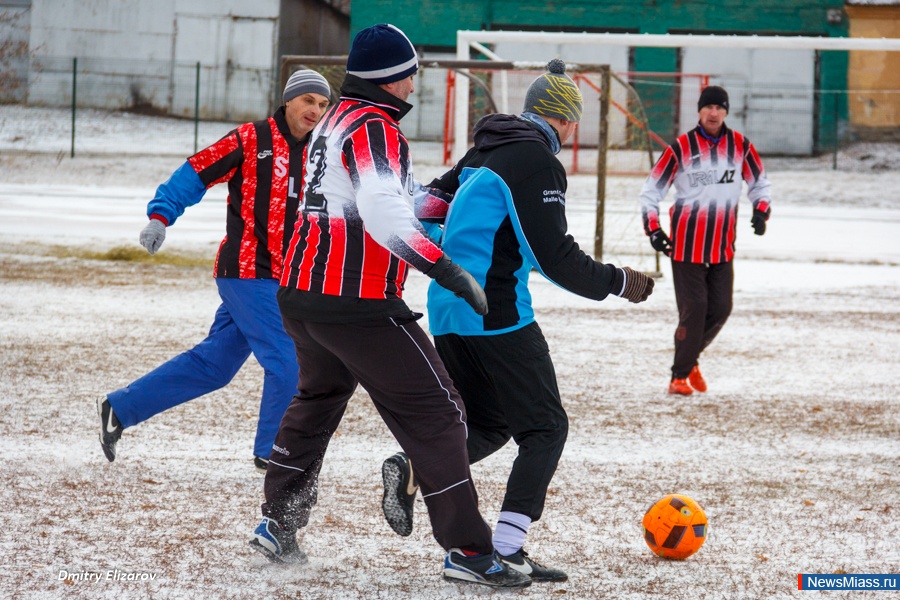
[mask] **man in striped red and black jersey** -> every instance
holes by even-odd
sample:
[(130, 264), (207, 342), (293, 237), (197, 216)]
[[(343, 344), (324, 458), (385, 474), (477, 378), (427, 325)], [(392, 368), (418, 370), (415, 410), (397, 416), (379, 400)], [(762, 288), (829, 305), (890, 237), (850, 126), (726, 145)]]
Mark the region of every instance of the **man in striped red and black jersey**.
[[(729, 104), (727, 92), (719, 86), (709, 86), (702, 91), (698, 104), (699, 122), (696, 128), (682, 135), (662, 154), (645, 183), (640, 196), (644, 228), (653, 247), (671, 258), (679, 321), (675, 334), (675, 354), (669, 393), (689, 395), (694, 391), (705, 392), (708, 386), (699, 369), (698, 358), (723, 327), (731, 312), (733, 301), (733, 263), (739, 202), (742, 190), (742, 182), (746, 182), (753, 209), (751, 224), (756, 235), (763, 235), (770, 212), (770, 184), (757, 151), (745, 136), (725, 125)], [(670, 235), (665, 235), (660, 221), (659, 206), (673, 184), (675, 188), (674, 202), (670, 210)]]
[(300, 215), (285, 260), (278, 299), (287, 333), (293, 338), (301, 370), (298, 392), (286, 411), (271, 454), (264, 487), (263, 517), (249, 543), (272, 560), (301, 563), (307, 559), (297, 543), (297, 532), (307, 526), (326, 449), (358, 384), (365, 388), (390, 431), (417, 466), (416, 482), (421, 487), (436, 540), (447, 552), (444, 576), (493, 586), (512, 587), (528, 585), (531, 579), (508, 569), (494, 554), (490, 528), (480, 514), (466, 450), (465, 408), (429, 338), (416, 322), (422, 315), (412, 312), (401, 297), (410, 265), (465, 300), (479, 315), (488, 312), (484, 291), (470, 275), (449, 259), (416, 218), (412, 161), (398, 121), (412, 108), (406, 101), (414, 89), (418, 53), (398, 28), (382, 23), (360, 31), (352, 42), (340, 99), (312, 132)]
[(331, 91), (326, 79), (314, 71), (301, 69), (290, 76), (283, 93), (284, 104), (270, 118), (243, 124), (210, 146), (193, 155), (161, 185), (148, 205), (149, 222), (140, 235), (140, 243), (153, 255), (165, 240), (167, 226), (172, 226), (187, 208), (200, 202), (208, 188), (227, 181), (226, 232), (216, 257), (214, 275), (221, 302), (207, 337), (194, 348), (175, 357), (129, 385), (97, 399), (102, 425), (100, 437), (102, 448), (109, 462), (114, 460), (121, 431), (170, 408), (228, 385), (252, 352), (264, 370), (264, 382), (253, 452), (256, 468), (264, 472), (281, 418), (297, 386), (298, 372), (292, 342), (284, 330), (276, 298), (284, 253), (296, 222), (308, 137), (328, 107)]

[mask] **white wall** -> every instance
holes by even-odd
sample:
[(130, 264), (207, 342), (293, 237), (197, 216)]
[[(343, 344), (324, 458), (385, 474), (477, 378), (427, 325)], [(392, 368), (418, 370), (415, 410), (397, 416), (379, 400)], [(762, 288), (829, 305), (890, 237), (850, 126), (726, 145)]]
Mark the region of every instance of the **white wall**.
[[(727, 125), (745, 134), (758, 151), (764, 154), (808, 155), (813, 152), (815, 64), (815, 50), (722, 48), (714, 52), (701, 48), (684, 48), (682, 72), (710, 74), (710, 85), (720, 85), (728, 91), (731, 107), (726, 121)], [(697, 105), (700, 88), (686, 85), (682, 90), (681, 103), (681, 132), (696, 126), (698, 120)]]
[(71, 100), (72, 58), (76, 56), (84, 72), (78, 75), (78, 101), (79, 105), (111, 108), (125, 108), (143, 105), (182, 116), (192, 116), (194, 112), (196, 62), (201, 63), (201, 117), (231, 120), (257, 119), (266, 116), (273, 93), (273, 76), (277, 73), (276, 53), (279, 0), (33, 0), (30, 45), (36, 56), (34, 70), (41, 73), (29, 93), (29, 102), (40, 104), (60, 104)]

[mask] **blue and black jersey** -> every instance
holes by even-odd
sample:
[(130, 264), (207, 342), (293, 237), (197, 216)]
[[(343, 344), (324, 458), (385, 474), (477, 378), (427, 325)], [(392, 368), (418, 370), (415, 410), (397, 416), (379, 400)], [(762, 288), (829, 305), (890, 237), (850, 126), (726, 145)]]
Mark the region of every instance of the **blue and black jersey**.
[(532, 268), (560, 287), (587, 298), (602, 300), (610, 293), (620, 293), (624, 283), (623, 272), (612, 265), (598, 263), (582, 251), (567, 230), (565, 208), (567, 181), (564, 168), (551, 151), (553, 130), (521, 117), (495, 114), (483, 118), (475, 127), (475, 144), (453, 169), (430, 183), (429, 187), (453, 195), (444, 222), (442, 242), (444, 252), (476, 278), (486, 292), (490, 312), (480, 317), (461, 299), (448, 290), (432, 283), (427, 294), (431, 334), (493, 335), (520, 329), (535, 320), (527, 280)]

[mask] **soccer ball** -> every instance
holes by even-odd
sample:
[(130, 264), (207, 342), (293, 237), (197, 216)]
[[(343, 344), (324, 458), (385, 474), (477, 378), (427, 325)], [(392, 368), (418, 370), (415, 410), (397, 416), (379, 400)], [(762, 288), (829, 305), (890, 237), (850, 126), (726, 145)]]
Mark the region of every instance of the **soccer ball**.
[(707, 517), (698, 503), (686, 495), (672, 494), (664, 497), (649, 507), (642, 520), (644, 538), (651, 551), (661, 557), (673, 559), (684, 559), (695, 553), (704, 543), (708, 527)]

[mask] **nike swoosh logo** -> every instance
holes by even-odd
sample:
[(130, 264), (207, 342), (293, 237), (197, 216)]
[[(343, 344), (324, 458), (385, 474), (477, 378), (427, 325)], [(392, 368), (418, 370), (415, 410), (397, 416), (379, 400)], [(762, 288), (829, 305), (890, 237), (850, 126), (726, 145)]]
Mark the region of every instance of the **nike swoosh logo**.
[(507, 563), (514, 567), (518, 571), (523, 574), (530, 575), (533, 570), (528, 562), (524, 561), (522, 565), (517, 565), (519, 564), (514, 565), (511, 563)]
[(414, 473), (410, 462), (410, 477), (407, 486), (406, 493), (411, 496), (416, 494), (419, 488), (420, 487), (414, 484)]
[(112, 409), (110, 409), (110, 413), (106, 423), (106, 431), (109, 433), (113, 433), (116, 431), (117, 427), (112, 425)]

